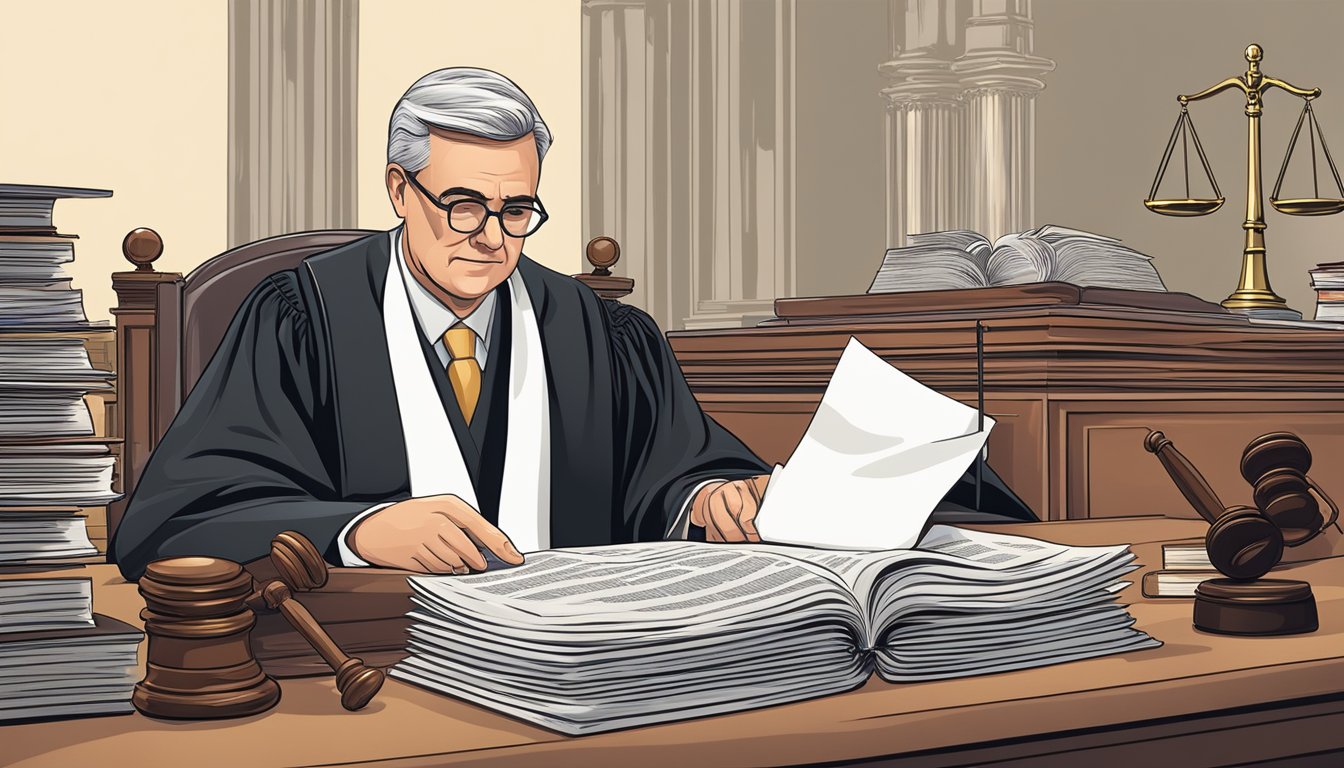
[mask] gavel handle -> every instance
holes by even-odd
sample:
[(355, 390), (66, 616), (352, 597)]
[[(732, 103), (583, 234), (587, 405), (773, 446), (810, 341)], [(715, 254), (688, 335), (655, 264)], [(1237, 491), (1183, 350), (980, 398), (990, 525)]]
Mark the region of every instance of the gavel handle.
[(342, 695), (342, 704), (345, 709), (353, 711), (364, 707), (378, 691), (384, 681), (384, 674), (380, 670), (366, 666), (360, 659), (347, 656), (304, 606), (295, 600), (287, 584), (277, 580), (266, 584), (260, 592), (269, 607), (279, 610), (287, 620), (312, 646), (336, 673), (336, 684)]
[(1150, 431), (1144, 442), (1145, 448), (1156, 455), (1182, 494), (1195, 510), (1207, 521), (1211, 524), (1217, 521), (1226, 509), (1206, 480), (1188, 459), (1176, 449), (1173, 443), (1161, 431)]

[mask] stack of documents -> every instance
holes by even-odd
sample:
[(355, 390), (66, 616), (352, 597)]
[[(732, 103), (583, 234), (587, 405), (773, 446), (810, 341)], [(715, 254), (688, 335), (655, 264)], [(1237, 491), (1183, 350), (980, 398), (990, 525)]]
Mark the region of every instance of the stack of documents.
[(785, 468), (775, 468), (757, 524), (770, 544), (747, 545), (657, 542), (532, 553), (522, 566), (475, 575), (414, 577), (409, 653), (391, 675), (568, 734), (581, 734), (773, 705), (857, 688), (875, 673), (889, 682), (909, 682), (1015, 670), (1158, 646), (1115, 599), (1136, 564), (1128, 547), (1067, 547), (1028, 538), (926, 525), (932, 508), (985, 445), (974, 411), (926, 390), (853, 341), (842, 358), (808, 434)]
[(0, 510), (0, 565), (38, 562), (54, 559), (86, 558), (99, 554), (88, 536), (87, 521), (77, 508), (35, 508), (26, 510)]
[(0, 634), (0, 722), (128, 712), (132, 711), (131, 696), (138, 676), (136, 672), (137, 646), (144, 635), (129, 624), (95, 613), (92, 626), (40, 630)]
[(1127, 547), (1067, 547), (1029, 539), (935, 526), (919, 549), (867, 552), (767, 545), (713, 545), (683, 542), (659, 542), (534, 553), (522, 567), (464, 577), (412, 577), (415, 604), (408, 656), (391, 675), (564, 733), (580, 734), (754, 708), (854, 689), (876, 673), (890, 682), (911, 682), (1014, 670), (1158, 646), (1113, 599), (1124, 575), (1136, 567)]
[(112, 476), (115, 460), (106, 441), (81, 443), (71, 442), (32, 443), (23, 445), (0, 441), (0, 506), (49, 505), (91, 506), (108, 502), (120, 497), (112, 489)]
[(18, 579), (0, 579), (0, 634), (75, 627), (89, 627), (94, 626), (90, 578), (70, 578)]
[(87, 392), (111, 390), (112, 373), (92, 368), (82, 339), (77, 337), (32, 335), (11, 337), (0, 334), (0, 437), (60, 437), (93, 435), (94, 427), (83, 398)]
[(93, 612), (90, 578), (31, 578), (0, 576), (0, 722), (131, 711), (130, 699), (136, 678), (136, 650), (143, 633), (127, 624)]

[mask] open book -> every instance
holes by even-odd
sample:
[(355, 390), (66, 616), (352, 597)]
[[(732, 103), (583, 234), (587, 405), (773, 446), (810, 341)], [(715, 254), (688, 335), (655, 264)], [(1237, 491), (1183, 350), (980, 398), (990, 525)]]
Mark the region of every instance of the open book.
[(909, 246), (888, 250), (868, 292), (877, 293), (976, 288), (1053, 281), (1077, 285), (1152, 291), (1166, 290), (1149, 256), (1129, 248), (1114, 238), (1052, 224), (1024, 232), (1005, 235), (993, 243), (977, 232), (960, 230), (908, 235)]
[(891, 682), (909, 682), (1007, 671), (1156, 646), (1115, 599), (1124, 575), (1136, 567), (1127, 547), (1067, 547), (1026, 538), (934, 526), (917, 549), (865, 552), (768, 545), (714, 545), (686, 542), (661, 542), (533, 553), (521, 567), (467, 577), (412, 577), (414, 610), (408, 657), (392, 669), (391, 675), (568, 734), (583, 734), (796, 701), (857, 688), (874, 673)]

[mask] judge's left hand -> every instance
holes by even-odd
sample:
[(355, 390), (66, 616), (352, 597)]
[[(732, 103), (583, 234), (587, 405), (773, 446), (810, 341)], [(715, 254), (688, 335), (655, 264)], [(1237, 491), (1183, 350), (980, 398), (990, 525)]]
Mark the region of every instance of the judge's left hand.
[(770, 475), (758, 475), (751, 478), (717, 483), (706, 486), (700, 490), (693, 502), (690, 520), (692, 524), (705, 528), (707, 542), (757, 542), (762, 541), (754, 522), (764, 495)]

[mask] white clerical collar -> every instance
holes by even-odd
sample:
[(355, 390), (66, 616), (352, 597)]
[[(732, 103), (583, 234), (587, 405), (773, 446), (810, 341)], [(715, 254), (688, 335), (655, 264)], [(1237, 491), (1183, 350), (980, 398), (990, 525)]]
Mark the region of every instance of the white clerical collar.
[(425, 338), (432, 345), (442, 346), (442, 336), (451, 327), (459, 321), (471, 329), (477, 337), (476, 352), (477, 362), (483, 370), (486, 366), (497, 292), (492, 291), (484, 297), (476, 309), (465, 318), (460, 318), (420, 283), (410, 271), (405, 259), (403, 247), (404, 230), (398, 229), (395, 238), (395, 255), (405, 283), (412, 311)]

